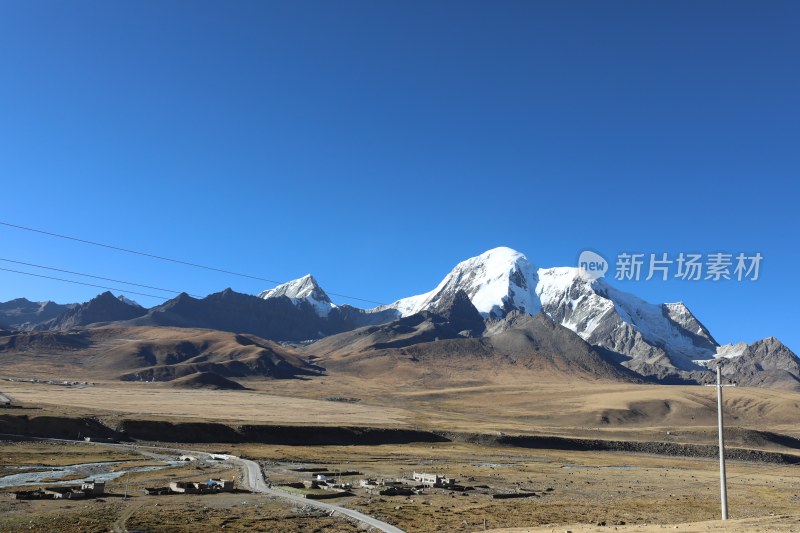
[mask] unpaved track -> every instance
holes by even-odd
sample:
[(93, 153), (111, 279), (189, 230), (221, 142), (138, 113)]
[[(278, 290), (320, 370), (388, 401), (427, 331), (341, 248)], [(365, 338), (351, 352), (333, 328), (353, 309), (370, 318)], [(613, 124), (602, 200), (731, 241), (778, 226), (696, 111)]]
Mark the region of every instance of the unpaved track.
[(339, 506), (314, 500), (310, 500), (298, 495), (274, 489), (268, 488), (259, 465), (253, 461), (236, 457), (229, 456), (229, 460), (244, 467), (245, 477), (250, 488), (256, 492), (267, 494), (291, 501), (298, 504), (312, 506), (330, 512), (339, 513), (387, 533), (404, 533), (401, 529), (354, 510)]
[(126, 533), (127, 529), (125, 525), (128, 519), (138, 510), (145, 505), (145, 502), (141, 501), (137, 502), (132, 502), (125, 507), (123, 511), (114, 523), (113, 528), (113, 533)]

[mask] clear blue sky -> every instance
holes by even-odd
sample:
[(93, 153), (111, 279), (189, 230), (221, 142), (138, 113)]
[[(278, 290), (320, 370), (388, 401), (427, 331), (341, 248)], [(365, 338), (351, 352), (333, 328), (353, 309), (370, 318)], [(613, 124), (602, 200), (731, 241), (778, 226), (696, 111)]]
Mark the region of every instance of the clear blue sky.
[[(0, 167), (3, 220), (281, 280), (313, 273), (327, 290), (385, 302), (432, 289), (456, 262), (501, 244), (519, 249), (540, 266), (575, 265), (579, 251), (589, 247), (609, 258), (620, 252), (761, 252), (764, 258), (759, 282), (624, 282), (620, 287), (654, 302), (684, 300), (721, 342), (752, 341), (772, 334), (800, 352), (797, 220), (800, 106), (800, 5), (796, 2), (373, 2), (7, 1), (0, 3)], [(0, 227), (3, 257), (205, 294), (229, 287), (253, 294), (271, 285), (121, 254)], [(101, 290), (0, 273), (0, 301), (21, 296), (65, 302), (86, 300)], [(158, 301), (136, 296), (146, 306)]]

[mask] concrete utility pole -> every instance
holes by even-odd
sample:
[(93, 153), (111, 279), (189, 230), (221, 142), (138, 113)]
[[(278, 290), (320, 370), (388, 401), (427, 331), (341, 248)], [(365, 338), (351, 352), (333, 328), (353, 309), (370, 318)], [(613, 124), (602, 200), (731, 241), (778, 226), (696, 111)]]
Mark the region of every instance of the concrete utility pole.
[(718, 427), (719, 453), (720, 475), (720, 487), (722, 520), (728, 520), (727, 493), (726, 470), (724, 451), (723, 416), (723, 399), (722, 388), (725, 386), (735, 386), (735, 384), (727, 385), (722, 385), (721, 380), (721, 363), (716, 366), (716, 384), (711, 386), (717, 387)]
[(723, 415), (723, 399), (721, 379), (721, 367), (719, 364), (716, 369), (717, 373), (717, 379), (718, 421), (719, 452), (720, 474), (721, 506), (722, 520), (728, 520), (727, 497), (727, 491), (726, 470), (724, 450)]

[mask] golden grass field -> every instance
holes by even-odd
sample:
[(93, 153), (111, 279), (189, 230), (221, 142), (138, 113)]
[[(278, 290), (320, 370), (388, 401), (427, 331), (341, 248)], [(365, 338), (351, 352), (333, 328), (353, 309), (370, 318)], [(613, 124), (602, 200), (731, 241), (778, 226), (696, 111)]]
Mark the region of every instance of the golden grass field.
[[(618, 384), (607, 382), (556, 382), (496, 384), (462, 387), (393, 389), (389, 384), (380, 384), (350, 376), (328, 377), (322, 376), (307, 380), (248, 381), (248, 391), (183, 390), (152, 383), (99, 382), (93, 386), (79, 388), (22, 382), (0, 381), (0, 390), (23, 404), (42, 406), (47, 412), (66, 414), (87, 414), (111, 421), (127, 418), (142, 418), (272, 424), (325, 425), (360, 425), (460, 431), (558, 435), (643, 440), (652, 439), (694, 443), (714, 443), (716, 436), (716, 391), (710, 387)], [(725, 390), (725, 414), (728, 427), (775, 432), (800, 437), (800, 394), (786, 391), (743, 387)], [(359, 398), (358, 403), (344, 403), (325, 400), (337, 396)]]

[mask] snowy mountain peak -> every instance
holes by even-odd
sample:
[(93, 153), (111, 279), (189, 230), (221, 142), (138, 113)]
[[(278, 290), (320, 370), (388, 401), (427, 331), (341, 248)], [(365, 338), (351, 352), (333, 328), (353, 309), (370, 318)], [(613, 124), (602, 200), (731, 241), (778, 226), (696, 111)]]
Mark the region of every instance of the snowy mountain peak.
[(309, 274), (295, 280), (281, 284), (272, 289), (266, 290), (258, 295), (262, 298), (268, 298), (282, 296), (286, 296), (290, 298), (305, 298), (312, 296), (319, 301), (331, 302), (329, 298), (316, 281), (312, 275)]
[(272, 289), (266, 290), (257, 296), (263, 299), (267, 299), (285, 296), (297, 304), (304, 301), (310, 304), (320, 316), (327, 316), (332, 309), (336, 307), (312, 275), (309, 274), (295, 280), (279, 285)]
[(498, 318), (515, 309), (534, 314), (540, 310), (540, 305), (535, 293), (536, 277), (536, 269), (524, 254), (507, 247), (497, 247), (459, 263), (442, 281), (436, 288), (427, 293), (399, 300), (387, 307), (396, 309), (403, 317), (428, 309), (435, 308), (442, 299), (463, 290), (483, 317)]
[(527, 257), (522, 253), (509, 247), (501, 246), (486, 251), (475, 257), (462, 262), (463, 263), (474, 261), (485, 263), (493, 263), (497, 265), (512, 263), (521, 259), (527, 262)]

